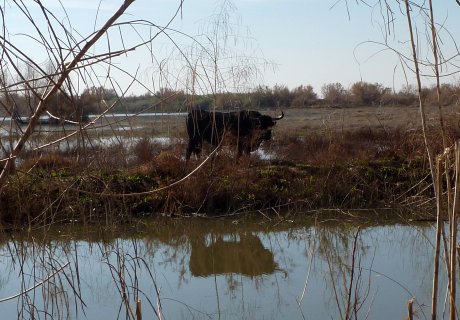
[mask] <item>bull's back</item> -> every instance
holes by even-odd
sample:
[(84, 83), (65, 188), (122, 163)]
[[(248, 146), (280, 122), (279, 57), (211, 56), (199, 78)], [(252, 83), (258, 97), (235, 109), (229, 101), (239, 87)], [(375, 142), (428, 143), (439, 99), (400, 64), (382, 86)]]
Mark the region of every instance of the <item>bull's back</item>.
[(187, 131), (190, 139), (199, 139), (203, 141), (207, 141), (213, 144), (217, 144), (220, 140), (222, 136), (226, 129), (227, 123), (226, 118), (226, 114), (219, 112), (210, 112), (202, 110), (193, 110), (188, 113), (187, 119)]
[(197, 110), (193, 110), (188, 113), (188, 114), (186, 122), (187, 131), (189, 135), (190, 138), (199, 135), (200, 131), (202, 131), (203, 128), (205, 123), (209, 121), (209, 113), (206, 111)]

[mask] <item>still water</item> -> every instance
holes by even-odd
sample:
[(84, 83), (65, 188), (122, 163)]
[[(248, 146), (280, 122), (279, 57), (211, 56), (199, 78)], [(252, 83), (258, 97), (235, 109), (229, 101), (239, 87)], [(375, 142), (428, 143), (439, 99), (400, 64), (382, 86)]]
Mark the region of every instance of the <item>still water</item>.
[[(292, 217), (284, 220), (252, 219), (231, 220), (225, 219), (154, 219), (116, 229), (65, 226), (23, 234), (2, 234), (0, 254), (0, 300), (25, 291), (22, 295), (0, 302), (1, 319), (29, 318), (52, 319), (136, 319), (136, 301), (140, 300), (142, 319), (184, 319), (340, 319), (345, 314), (349, 300), (352, 319), (404, 319), (407, 315), (407, 300), (415, 298), (414, 306), (419, 319), (427, 319), (430, 315), (434, 224), (397, 223), (360, 226), (358, 231), (358, 223), (319, 222), (312, 219)], [(440, 301), (445, 295), (445, 280), (441, 280)], [(438, 319), (443, 316), (440, 309)]]

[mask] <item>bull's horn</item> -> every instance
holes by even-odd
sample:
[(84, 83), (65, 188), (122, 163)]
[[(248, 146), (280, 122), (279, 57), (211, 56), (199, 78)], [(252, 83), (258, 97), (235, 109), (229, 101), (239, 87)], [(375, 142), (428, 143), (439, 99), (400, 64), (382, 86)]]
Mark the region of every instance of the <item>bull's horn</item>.
[(284, 116), (284, 115), (283, 111), (282, 111), (280, 116), (272, 118), (274, 119), (272, 120), (279, 120), (283, 118)]

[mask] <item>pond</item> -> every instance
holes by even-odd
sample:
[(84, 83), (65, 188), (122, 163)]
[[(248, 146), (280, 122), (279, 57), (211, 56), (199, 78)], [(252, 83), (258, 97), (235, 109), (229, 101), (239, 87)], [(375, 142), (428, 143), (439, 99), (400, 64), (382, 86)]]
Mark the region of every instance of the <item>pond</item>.
[[(89, 115), (89, 119), (95, 122), (91, 124), (82, 124), (82, 127), (70, 124), (60, 125), (39, 124), (35, 127), (34, 134), (25, 142), (24, 151), (39, 150), (53, 152), (71, 153), (77, 148), (82, 149), (89, 148), (107, 148), (115, 146), (121, 146), (126, 149), (132, 148), (143, 138), (149, 137), (150, 142), (165, 147), (174, 144), (181, 143), (184, 138), (186, 113), (160, 113), (116, 114), (106, 114), (101, 117), (94, 115)], [(17, 143), (27, 126), (23, 125), (18, 125), (8, 117), (0, 117), (0, 159), (6, 158)], [(19, 156), (16, 161), (16, 165), (21, 164), (22, 160)], [(178, 134), (178, 128), (182, 128), (183, 132)]]
[[(414, 308), (419, 319), (430, 318), (434, 223), (419, 223), (363, 224), (332, 221), (320, 222), (308, 218), (292, 217), (287, 219), (206, 219), (202, 218), (141, 220), (136, 224), (114, 229), (74, 226), (70, 225), (33, 231), (26, 234), (2, 234), (0, 254), (0, 293), (2, 318), (79, 319), (136, 319), (136, 301), (140, 300), (139, 311), (144, 319), (337, 319), (345, 314), (349, 300), (352, 319), (404, 319), (407, 315), (407, 301), (415, 297)], [(441, 276), (440, 307), (445, 296), (445, 280)], [(18, 297), (13, 296), (21, 292), (26, 292)]]

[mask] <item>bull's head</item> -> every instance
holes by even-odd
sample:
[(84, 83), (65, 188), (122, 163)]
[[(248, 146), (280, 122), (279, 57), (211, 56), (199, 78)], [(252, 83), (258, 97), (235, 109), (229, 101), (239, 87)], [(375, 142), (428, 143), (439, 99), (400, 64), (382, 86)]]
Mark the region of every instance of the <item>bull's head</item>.
[(281, 111), (281, 115), (276, 117), (272, 117), (267, 115), (263, 115), (256, 111), (250, 111), (249, 115), (251, 119), (256, 125), (257, 129), (259, 129), (264, 130), (269, 129), (275, 125), (276, 121), (280, 120), (284, 117), (284, 113), (282, 112)]
[(253, 137), (253, 142), (251, 147), (251, 151), (257, 149), (264, 140), (272, 140), (272, 128), (276, 123), (276, 121), (281, 119), (284, 117), (284, 113), (282, 111), (280, 116), (272, 117), (267, 115), (263, 115), (258, 112), (254, 112), (251, 118), (254, 124), (254, 129), (255, 131)]

